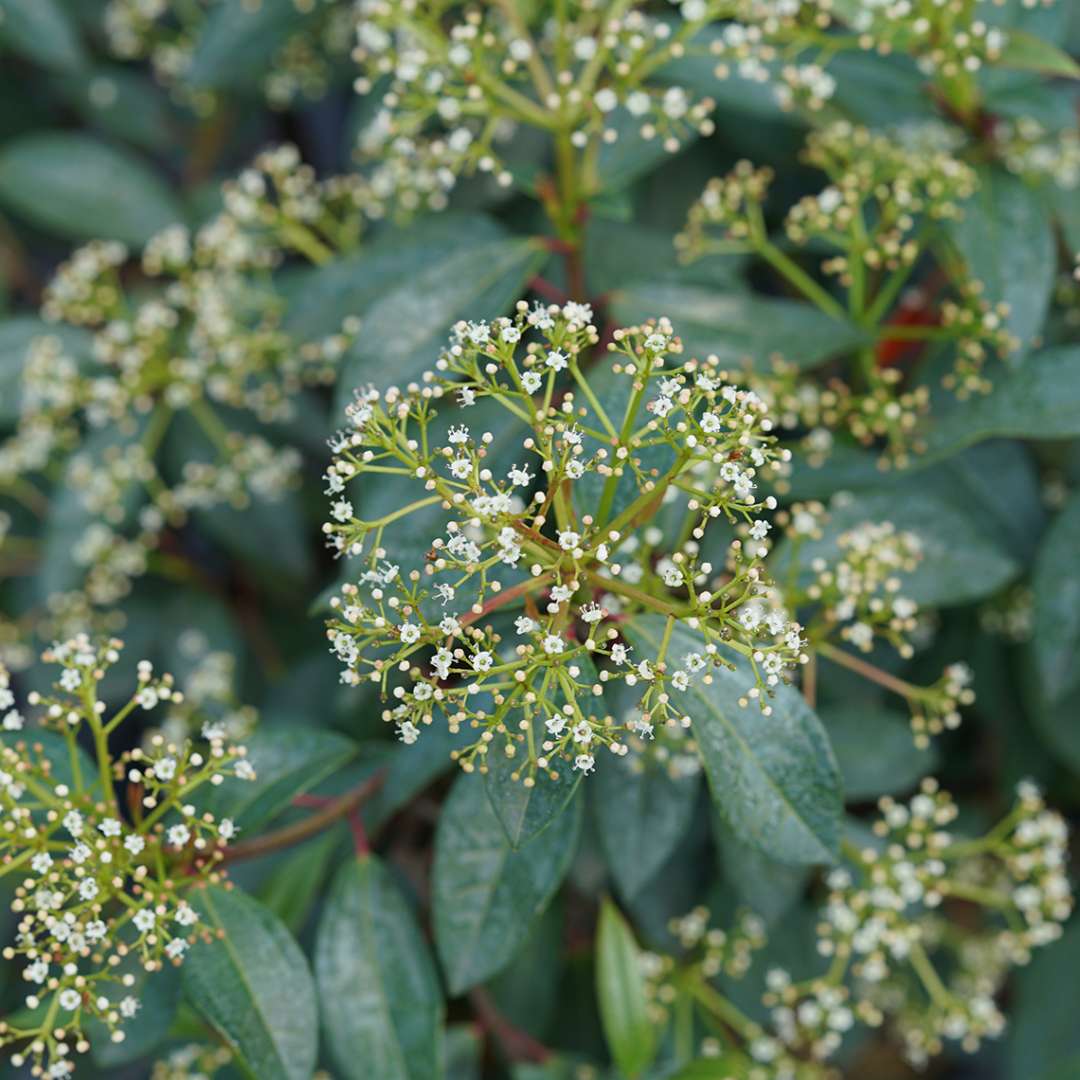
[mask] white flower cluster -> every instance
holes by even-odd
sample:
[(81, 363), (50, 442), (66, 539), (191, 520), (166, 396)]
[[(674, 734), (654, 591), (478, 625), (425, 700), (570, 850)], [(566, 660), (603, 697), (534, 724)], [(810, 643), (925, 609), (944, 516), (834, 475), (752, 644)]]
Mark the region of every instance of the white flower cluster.
[(561, 154), (583, 151), (592, 164), (601, 145), (615, 142), (625, 119), (645, 140), (660, 139), (667, 150), (676, 151), (691, 131), (711, 132), (711, 99), (696, 99), (685, 87), (654, 81), (654, 73), (683, 52), (721, 5), (700, 0), (680, 4), (681, 20), (651, 18), (634, 3), (608, 6), (577, 2), (552, 10), (511, 4), (449, 5), (421, 0), (360, 0), (355, 57), (364, 71), (355, 86), (360, 94), (382, 89), (381, 107), (360, 137), (360, 152), (376, 162), (371, 179), (373, 190), (405, 211), (442, 208), (459, 175), (474, 172), (491, 174), (504, 187), (513, 179), (498, 150), (520, 124), (540, 130), (562, 142)]
[[(107, 672), (118, 660), (122, 644), (114, 639), (99, 646), (80, 636), (49, 648), (42, 659), (61, 668), (52, 693), (27, 696), (43, 730), (31, 737), (30, 720), (16, 710), (6, 671), (0, 670), (0, 711), (5, 731), (17, 735), (0, 746), (0, 876), (17, 874), (12, 909), (18, 917), (15, 941), (2, 951), (6, 962), (22, 959), (28, 1016), (0, 1022), (0, 1046), (14, 1046), (13, 1064), (32, 1063), (34, 1075), (61, 1078), (74, 1072), (73, 1054), (88, 1050), (87, 1022), (101, 1022), (117, 1041), (124, 1038), (123, 1025), (138, 1014), (137, 968), (153, 973), (167, 962), (179, 964), (198, 931), (199, 915), (190, 902), (190, 889), (217, 877), (222, 848), (237, 834), (233, 822), (198, 809), (196, 791), (205, 784), (218, 785), (228, 776), (255, 778), (243, 747), (226, 744), (221, 727), (207, 724), (198, 743), (173, 744), (158, 736), (147, 753), (138, 748), (113, 756), (108, 739), (131, 713), (182, 701), (169, 676), (155, 676), (148, 660), (139, 662), (136, 690), (110, 718), (98, 690)], [(131, 785), (131, 819), (122, 812), (114, 785), (122, 780)], [(90, 730), (97, 761), (86, 756), (74, 740), (82, 727)]]
[[(350, 184), (317, 183), (292, 146), (264, 152), (235, 183), (225, 184), (225, 211), (193, 233), (181, 224), (167, 228), (147, 242), (141, 266), (152, 287), (129, 294), (122, 282), (130, 261), (127, 249), (117, 242), (93, 242), (73, 253), (46, 290), (42, 314), (51, 322), (68, 324), (63, 335), (46, 335), (32, 341), (24, 370), (19, 424), (13, 435), (0, 445), (0, 484), (18, 499), (39, 495), (38, 484), (66, 461), (66, 486), (88, 517), (70, 552), (75, 564), (85, 570), (81, 588), (94, 606), (115, 604), (146, 569), (149, 555), (168, 526), (182, 524), (191, 511), (279, 498), (297, 482), (300, 455), (294, 448), (274, 446), (253, 426), (290, 419), (299, 390), (331, 381), (356, 324), (324, 339), (302, 343), (281, 327), (282, 302), (266, 274), (293, 252), (318, 260), (330, 257), (333, 243), (352, 243), (359, 222)], [(167, 436), (176, 421), (190, 422), (200, 430), (206, 451), (175, 467), (162, 451)]]
[[(408, 743), (441, 712), (454, 731), (471, 724), (481, 736), (457, 757), (470, 770), (492, 751), (527, 758), (520, 772), (527, 783), (563, 759), (588, 773), (600, 746), (625, 754), (628, 736), (649, 738), (656, 724), (690, 724), (671, 700), (733, 652), (750, 657), (756, 675), (746, 694), (767, 708), (768, 691), (803, 655), (801, 629), (779, 605), (759, 565), (769, 524), (758, 515), (776, 503), (758, 492), (760, 482), (786, 455), (775, 450), (764, 406), (755, 395), (728, 383), (715, 358), (678, 363), (681, 343), (666, 320), (616, 331), (609, 348), (618, 358), (605, 374), (585, 376), (598, 337), (587, 304), (531, 308), (522, 301), (514, 318), (459, 324), (435, 371), (405, 389), (363, 390), (348, 411), (351, 426), (333, 439), (334, 458), (326, 477), (332, 512), (324, 530), (335, 552), (364, 557), (367, 569), (335, 597), (328, 634), (346, 683), (373, 682), (398, 702), (384, 714)], [(415, 482), (424, 496), (377, 518), (358, 517), (346, 486), (357, 477), (387, 475)], [(497, 445), (493, 433), (452, 422), (435, 441), (437, 409), (454, 395), (463, 411), (494, 403), (522, 425), (524, 437), (518, 445)], [(443, 534), (432, 536), (421, 566), (405, 569), (389, 560), (412, 515), (439, 513)], [(656, 656), (638, 656), (616, 626), (637, 611), (666, 615), (668, 630)], [(748, 540), (735, 540), (722, 570), (699, 557), (705, 530), (715, 519), (746, 523)], [(638, 717), (623, 724), (597, 712), (604, 684), (615, 680), (638, 690)], [(671, 501), (682, 504), (679, 547), (657, 551), (647, 521)], [(702, 648), (672, 662), (666, 645), (677, 620), (702, 634)], [(407, 676), (402, 686), (389, 684), (393, 672)]]
[(829, 1063), (859, 1024), (875, 1029), (888, 1023), (902, 1039), (907, 1057), (920, 1069), (950, 1041), (973, 1053), (983, 1040), (1000, 1035), (1006, 1023), (995, 999), (1011, 966), (1028, 962), (1031, 949), (1056, 940), (1073, 907), (1072, 893), (1064, 871), (1068, 834), (1061, 816), (1047, 809), (1034, 785), (1021, 783), (1014, 811), (981, 838), (959, 839), (949, 830), (957, 818), (957, 807), (933, 780), (927, 780), (906, 804), (883, 798), (873, 841), (860, 848), (845, 842), (847, 866), (834, 868), (827, 877), (830, 893), (818, 926), (818, 952), (830, 962), (823, 975), (797, 982), (786, 969), (774, 967), (765, 972), (763, 1002), (768, 1010), (768, 1026), (751, 1019), (710, 983), (721, 974), (737, 979), (746, 973), (752, 951), (765, 943), (760, 922), (745, 918), (731, 935), (709, 928), (708, 912), (701, 908), (672, 923), (672, 931), (685, 955), (679, 960), (642, 953), (652, 1017), (659, 1026), (669, 1021), (682, 994), (734, 1037), (723, 1045), (710, 1037), (700, 1048), (704, 1057), (724, 1056), (732, 1074), (762, 1080), (822, 1080), (833, 1075)]
[[(187, 80), (205, 23), (225, 0), (109, 0), (104, 13), (104, 27), (109, 48), (114, 55), (125, 60), (148, 58), (158, 81), (171, 89), (176, 99), (204, 114), (212, 112), (216, 104), (214, 92)], [(348, 54), (354, 32), (355, 16), (348, 0), (291, 0), (293, 6), (291, 31), (266, 64), (262, 88), (269, 105), (282, 109), (300, 98), (316, 99), (323, 96), (330, 83), (336, 61)], [(259, 32), (253, 19), (252, 33)]]

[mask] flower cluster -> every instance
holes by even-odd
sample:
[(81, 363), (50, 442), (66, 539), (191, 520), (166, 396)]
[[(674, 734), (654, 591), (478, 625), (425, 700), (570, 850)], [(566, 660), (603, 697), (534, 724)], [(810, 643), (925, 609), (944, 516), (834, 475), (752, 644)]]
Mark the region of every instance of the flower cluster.
[[(376, 163), (371, 185), (405, 211), (442, 208), (459, 175), (477, 172), (491, 175), (504, 187), (514, 180), (501, 151), (519, 126), (538, 129), (556, 139), (561, 169), (579, 153), (585, 198), (598, 189), (597, 158), (601, 146), (616, 141), (622, 128), (632, 127), (643, 140), (661, 140), (666, 149), (676, 151), (690, 133), (711, 131), (712, 100), (695, 98), (685, 87), (654, 79), (660, 68), (680, 56), (722, 5), (704, 0), (681, 3), (681, 19), (651, 19), (633, 2), (610, 7), (588, 3), (531, 7), (514, 4), (449, 5), (421, 0), (360, 0), (356, 58), (364, 72), (355, 85), (361, 94), (383, 87), (380, 109), (360, 137), (359, 152)], [(565, 172), (563, 183), (577, 183)]]
[[(768, 1010), (769, 1026), (754, 1021), (710, 984), (716, 977), (739, 978), (746, 974), (753, 951), (764, 943), (759, 920), (744, 918), (732, 935), (708, 927), (708, 912), (700, 908), (671, 926), (688, 955), (680, 960), (641, 953), (654, 1022), (664, 1025), (684, 998), (736, 1038), (723, 1051), (733, 1074), (763, 1080), (821, 1080), (831, 1074), (827, 1064), (859, 1024), (876, 1028), (889, 1023), (903, 1041), (908, 1057), (919, 1067), (951, 1040), (970, 1053), (1002, 1032), (1005, 1021), (994, 1000), (1010, 967), (1027, 962), (1032, 949), (1057, 939), (1074, 903), (1064, 869), (1067, 835), (1062, 817), (1048, 809), (1031, 783), (1021, 783), (1014, 811), (981, 839), (959, 839), (949, 829), (958, 815), (955, 805), (933, 780), (927, 780), (906, 804), (883, 798), (872, 842), (861, 848), (845, 843), (846, 864), (829, 872), (829, 893), (818, 928), (818, 953), (829, 962), (825, 973), (801, 982), (777, 966), (765, 973), (763, 1001)], [(711, 1037), (700, 1047), (704, 1057), (720, 1056), (721, 1045)]]
[[(255, 778), (243, 747), (228, 743), (220, 726), (208, 722), (197, 741), (174, 744), (159, 736), (147, 747), (113, 753), (109, 740), (129, 715), (183, 700), (169, 675), (155, 675), (149, 661), (140, 661), (135, 691), (111, 717), (99, 693), (103, 679), (119, 659), (122, 643), (114, 639), (99, 646), (83, 635), (51, 647), (42, 658), (61, 670), (50, 694), (30, 693), (26, 701), (38, 714), (37, 724), (17, 709), (6, 672), (0, 672), (0, 709), (7, 738), (0, 750), (0, 875), (18, 874), (12, 910), (19, 916), (15, 941), (3, 950), (5, 961), (21, 960), (26, 1010), (0, 1023), (0, 1046), (15, 1046), (14, 1065), (31, 1062), (33, 1074), (59, 1079), (74, 1072), (73, 1054), (88, 1050), (87, 1023), (102, 1022), (116, 1041), (124, 1038), (123, 1025), (138, 1013), (137, 971), (156, 972), (166, 963), (179, 964), (201, 928), (191, 890), (218, 877), (222, 850), (237, 832), (234, 822), (199, 809), (199, 788), (220, 784), (226, 777)], [(84, 730), (92, 741), (96, 760), (91, 760), (76, 741)], [(126, 780), (130, 815), (124, 812), (115, 786)]]
[(1001, 159), (1007, 168), (1018, 175), (1035, 180), (1048, 179), (1063, 189), (1072, 190), (1080, 186), (1080, 135), (1075, 130), (1049, 131), (1034, 117), (1022, 117), (1014, 120), (1003, 120), (996, 123), (993, 130), (994, 144)]
[[(223, 0), (110, 0), (103, 16), (108, 46), (115, 56), (127, 60), (148, 58), (158, 81), (171, 89), (176, 99), (205, 115), (213, 111), (216, 99), (213, 91), (188, 80), (201, 33)], [(348, 0), (290, 0), (294, 7), (286, 36), (267, 63), (262, 86), (267, 102), (274, 108), (286, 107), (299, 97), (311, 99), (322, 97), (328, 88), (336, 61), (348, 55), (356, 21)]]
[(818, 193), (806, 196), (789, 208), (783, 225), (788, 240), (794, 245), (828, 251), (819, 268), (848, 294), (845, 305), (794, 262), (768, 235), (763, 208), (773, 174), (741, 161), (729, 175), (712, 180), (689, 212), (686, 228), (675, 240), (681, 256), (689, 261), (710, 253), (756, 252), (826, 314), (857, 323), (879, 342), (861, 350), (851, 380), (832, 379), (826, 386), (794, 368), (781, 364), (752, 383), (775, 407), (781, 422), (790, 429), (810, 429), (806, 445), (818, 458), (825, 455), (836, 431), (845, 428), (863, 445), (882, 441), (893, 460), (902, 464), (911, 450), (919, 450), (917, 423), (929, 400), (926, 386), (904, 387), (902, 373), (891, 358), (895, 349), (933, 341), (947, 342), (955, 348), (955, 365), (943, 381), (961, 396), (989, 388), (980, 371), (989, 355), (1009, 353), (1017, 344), (1007, 327), (1008, 307), (984, 300), (981, 283), (958, 267), (949, 267), (950, 293), (937, 299), (905, 288), (918, 260), (929, 250), (941, 223), (956, 218), (976, 187), (976, 172), (956, 156), (958, 138), (941, 124), (920, 124), (880, 133), (839, 120), (809, 134), (803, 159), (826, 175), (828, 182)]
[[(299, 341), (281, 325), (284, 306), (269, 274), (292, 253), (320, 262), (355, 241), (359, 218), (352, 181), (318, 183), (290, 145), (265, 152), (224, 191), (225, 210), (199, 229), (171, 225), (148, 242), (140, 263), (149, 288), (125, 289), (130, 253), (118, 242), (90, 242), (63, 264), (44, 294), (43, 314), (59, 331), (33, 340), (25, 363), (20, 420), (14, 435), (0, 445), (0, 485), (35, 510), (39, 482), (66, 460), (66, 487), (80, 504), (87, 523), (72, 544), (71, 559), (82, 569), (84, 593), (96, 607), (116, 603), (144, 571), (165, 527), (182, 524), (190, 511), (280, 498), (296, 481), (300, 456), (294, 448), (273, 446), (257, 425), (290, 419), (301, 388), (330, 382), (356, 325), (319, 340)], [(200, 431), (205, 452), (175, 467), (163, 450), (171, 429), (189, 425)]]
[[(767, 706), (768, 691), (804, 656), (801, 629), (780, 606), (760, 567), (770, 523), (759, 515), (776, 504), (758, 488), (788, 455), (775, 447), (769, 418), (757, 395), (732, 385), (714, 357), (681, 361), (682, 344), (666, 319), (616, 331), (608, 348), (616, 359), (607, 370), (585, 376), (599, 338), (588, 305), (536, 306), (520, 303), (515, 316), (488, 323), (459, 323), (435, 370), (407, 388), (362, 389), (348, 410), (350, 425), (332, 440), (334, 456), (326, 477), (332, 515), (323, 530), (336, 553), (362, 558), (366, 570), (333, 598), (328, 635), (347, 683), (372, 682), (397, 702), (383, 714), (409, 743), (441, 713), (455, 732), (468, 725), (479, 732), (476, 741), (456, 755), (465, 768), (483, 767), (490, 751), (524, 760), (517, 772), (530, 785), (538, 771), (556, 775), (560, 758), (589, 773), (600, 747), (625, 754), (628, 736), (648, 738), (657, 724), (690, 724), (673, 697), (736, 655), (749, 660), (747, 695)], [(377, 517), (358, 516), (347, 485), (363, 477), (369, 487), (382, 476), (415, 483), (425, 495)], [(619, 627), (643, 612), (667, 618), (656, 655), (638, 655)], [(731, 542), (723, 568), (701, 557), (708, 526), (715, 521), (746, 525), (746, 538)], [(602, 692), (607, 682), (636, 688), (638, 719), (619, 724), (604, 710)], [(392, 561), (409, 531), (431, 527), (426, 553), (411, 568)], [(701, 649), (676, 658), (667, 654), (675, 622), (682, 621), (700, 635)], [(473, 425), (472, 409), (483, 423), (485, 405), (507, 413), (512, 421), (503, 443)], [(460, 410), (449, 425), (440, 424), (436, 407), (456, 397)], [(671, 532), (646, 527), (663, 507)]]

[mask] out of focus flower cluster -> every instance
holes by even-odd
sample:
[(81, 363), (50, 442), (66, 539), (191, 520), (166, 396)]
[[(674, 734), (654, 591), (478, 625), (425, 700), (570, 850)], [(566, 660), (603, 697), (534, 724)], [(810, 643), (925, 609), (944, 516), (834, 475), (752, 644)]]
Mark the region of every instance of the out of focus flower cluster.
[[(121, 59), (148, 59), (158, 80), (172, 91), (178, 100), (204, 114), (213, 111), (216, 94), (191, 77), (201, 38), (228, 5), (228, 0), (109, 0), (103, 18), (109, 49)], [(349, 0), (289, 0), (293, 8), (277, 19), (272, 30), (282, 38), (265, 64), (262, 88), (268, 103), (275, 108), (287, 107), (298, 98), (319, 99), (327, 90), (337, 64), (349, 54), (356, 18)], [(267, 33), (253, 18), (250, 34)]]

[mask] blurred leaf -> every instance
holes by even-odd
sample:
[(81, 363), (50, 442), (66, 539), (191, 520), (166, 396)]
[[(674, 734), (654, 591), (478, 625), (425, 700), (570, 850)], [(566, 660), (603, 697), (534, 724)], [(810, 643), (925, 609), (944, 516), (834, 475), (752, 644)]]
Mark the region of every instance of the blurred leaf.
[(1080, 347), (1070, 346), (1044, 350), (1033, 354), (1020, 369), (995, 374), (990, 393), (965, 402), (931, 425), (926, 432), (927, 456), (939, 458), (983, 440), (995, 437), (1054, 439), (1080, 436)]
[[(582, 775), (561, 759), (550, 762), (550, 770), (539, 770), (533, 786), (527, 787), (522, 778), (513, 779), (513, 771), (521, 758), (508, 758), (500, 749), (486, 755), (487, 771), (484, 775), (485, 788), (490, 801), (514, 851), (543, 831), (560, 817), (576, 794)], [(548, 771), (558, 772), (558, 779), (552, 780)]]
[(47, 68), (58, 70), (68, 70), (77, 68), (86, 62), (86, 55), (76, 26), (63, 6), (55, 0), (0, 0), (0, 44), (7, 44), (15, 51)]
[[(641, 133), (642, 119), (633, 117), (625, 108), (621, 107), (604, 116), (605, 128), (617, 132), (615, 140), (602, 142), (598, 155), (597, 172), (601, 190), (606, 194), (619, 191), (673, 156), (660, 135), (647, 139)], [(676, 150), (676, 154), (700, 136), (692, 130)]]
[(444, 1080), (480, 1080), (483, 1047), (479, 1031), (475, 1025), (465, 1023), (447, 1025), (443, 1039), (444, 1063), (442, 1074)]
[(322, 1021), (333, 1059), (342, 1076), (356, 1080), (425, 1080), (438, 1074), (442, 1050), (441, 1030), (444, 1006), (435, 971), (422, 935), (407, 903), (378, 859), (371, 855), (361, 855), (345, 863), (334, 879), (319, 926), (313, 957)]
[(905, 793), (913, 789), (922, 778), (933, 773), (940, 763), (940, 754), (936, 743), (921, 751), (914, 744), (909, 721), (906, 715), (875, 706), (845, 705), (819, 708), (819, 714), (827, 732), (839, 765), (843, 780), (845, 797), (849, 801), (875, 799), (882, 795)]
[(668, 315), (683, 342), (685, 358), (717, 354), (722, 364), (737, 367), (745, 364), (760, 371), (768, 371), (770, 362), (779, 357), (802, 368), (811, 368), (832, 356), (849, 350), (867, 341), (865, 332), (850, 323), (839, 321), (802, 302), (765, 298), (747, 293), (721, 293), (702, 288), (660, 282), (653, 285), (638, 285), (616, 292), (612, 298), (612, 316), (620, 326), (637, 323), (651, 316)]
[(295, 797), (309, 790), (351, 760), (357, 754), (357, 745), (348, 738), (330, 731), (295, 726), (272, 729), (258, 729), (245, 740), (248, 759), (256, 771), (256, 778), (253, 782), (229, 777), (210, 794), (211, 807), (216, 815), (231, 817), (243, 831), (255, 831), (289, 806)]
[(256, 87), (272, 68), (273, 58), (292, 33), (302, 25), (305, 15), (292, 0), (260, 0), (257, 4), (241, 2), (215, 4), (206, 16), (194, 48), (186, 78), (193, 86), (214, 89)]
[(645, 754), (624, 756), (604, 755), (590, 786), (599, 836), (606, 860), (621, 894), (630, 899), (656, 875), (689, 826), (700, 787), (699, 776), (673, 777), (664, 764)]
[(88, 135), (71, 132), (40, 132), (23, 136), (0, 146), (0, 201), (39, 227), (71, 239), (106, 238), (139, 246), (160, 229), (184, 219), (181, 207), (163, 180), (135, 155)]
[(451, 992), (456, 995), (501, 970), (527, 937), (538, 915), (547, 907), (567, 871), (576, 848), (581, 819), (580, 803), (554, 827), (548, 829), (514, 852), (477, 776), (459, 776), (440, 814), (436, 831), (433, 879), (433, 919), (438, 950)]
[(256, 898), (279, 918), (294, 935), (300, 933), (323, 890), (330, 862), (337, 850), (341, 841), (340, 831), (329, 830), (295, 847), (282, 858), (280, 864), (262, 883), (256, 891)]
[(597, 942), (597, 994), (605, 1036), (613, 1059), (621, 1072), (630, 1078), (639, 1077), (652, 1062), (656, 1053), (656, 1035), (649, 1017), (649, 1005), (641, 959), (641, 952), (626, 921), (610, 900), (604, 900), (600, 911)]
[(752, 1075), (754, 1067), (750, 1060), (733, 1050), (716, 1057), (701, 1058), (691, 1062), (668, 1076), (665, 1080), (747, 1080)]
[(713, 824), (713, 833), (720, 862), (721, 881), (734, 899), (733, 909), (748, 908), (763, 919), (768, 926), (774, 925), (796, 906), (805, 892), (812, 871), (804, 865), (796, 866), (775, 861), (755, 848), (743, 842), (720, 815), (716, 813)]
[(1041, 702), (1055, 705), (1080, 684), (1080, 671), (1077, 667), (1077, 659), (1080, 654), (1080, 494), (1074, 493), (1045, 535), (1034, 563), (1032, 580), (1034, 625), (1031, 643)]
[(1065, 932), (1061, 940), (1037, 951), (1031, 963), (1017, 971), (1011, 1001), (1012, 1007), (1007, 1037), (1007, 1080), (1040, 1080), (1055, 1067), (1060, 1067), (1065, 1059), (1080, 1055), (1080, 1027), (1076, 1022), (1075, 995), (1076, 973), (1080, 968), (1080, 924), (1073, 923)]
[(1021, 342), (1020, 350), (1008, 361), (1014, 363), (1039, 342), (1056, 275), (1056, 247), (1046, 202), (1040, 192), (1020, 179), (997, 168), (982, 167), (978, 171), (978, 190), (963, 206), (963, 217), (948, 224), (948, 233), (972, 274), (985, 285), (983, 297), (993, 303), (1004, 301), (1010, 307), (1005, 323)]
[[(839, 771), (821, 723), (794, 687), (781, 683), (770, 698), (771, 714), (767, 716), (754, 703), (742, 708), (738, 702), (756, 682), (748, 666), (739, 658), (732, 669), (711, 668), (711, 685), (696, 679), (685, 694), (674, 697), (675, 707), (684, 705), (694, 721), (692, 729), (707, 773), (714, 802), (739, 838), (777, 861), (797, 864), (833, 861), (839, 840), (839, 823), (842, 806)], [(664, 632), (664, 616), (635, 616), (623, 629), (641, 656), (656, 658)], [(701, 634), (676, 624), (669, 640), (669, 655), (675, 657), (706, 650)]]
[(238, 1054), (249, 1071), (260, 1080), (311, 1080), (317, 1057), (318, 1027), (314, 984), (303, 953), (280, 921), (253, 899), (238, 890), (212, 886), (191, 892), (191, 901), (208, 928), (225, 932), (221, 940), (194, 944), (182, 967), (185, 996)]
[(1000, 66), (1021, 70), (1036, 72), (1043, 75), (1073, 78), (1080, 78), (1080, 67), (1072, 57), (1053, 44), (1025, 31), (1013, 29), (1008, 32), (1006, 43), (997, 61)]

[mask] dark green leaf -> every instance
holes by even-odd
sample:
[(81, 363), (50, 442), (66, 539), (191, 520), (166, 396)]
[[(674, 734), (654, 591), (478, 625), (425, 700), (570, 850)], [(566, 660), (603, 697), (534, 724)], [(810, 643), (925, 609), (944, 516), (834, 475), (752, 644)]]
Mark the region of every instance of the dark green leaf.
[[(772, 712), (766, 717), (754, 703), (742, 708), (738, 702), (754, 684), (753, 674), (741, 660), (731, 669), (713, 669), (710, 685), (698, 680), (674, 701), (690, 715), (694, 736), (707, 773), (714, 801), (739, 838), (778, 861), (796, 864), (832, 861), (837, 850), (842, 802), (838, 768), (820, 721), (794, 688), (781, 684), (770, 701)], [(649, 615), (632, 618), (624, 633), (643, 657), (656, 657), (664, 634), (664, 617)], [(669, 656), (705, 651), (702, 636), (683, 625), (676, 625), (670, 637)]]
[(805, 865), (791, 865), (773, 860), (754, 847), (743, 842), (717, 813), (713, 822), (713, 832), (720, 863), (721, 883), (734, 899), (733, 908), (747, 907), (760, 917), (771, 927), (790, 912), (804, 894), (812, 871)]
[(57, 70), (71, 70), (85, 63), (86, 56), (77, 28), (63, 6), (56, 0), (0, 0), (0, 42), (45, 67)]
[(305, 16), (293, 0), (260, 0), (258, 4), (244, 3), (215, 4), (206, 17), (197, 40), (186, 77), (192, 85), (213, 89), (234, 88), (256, 85), (265, 78), (275, 54), (302, 23)]
[(934, 458), (944, 457), (962, 448), (993, 437), (1056, 439), (1080, 436), (1080, 347), (1060, 347), (1039, 352), (1031, 356), (1019, 370), (996, 373), (990, 393), (966, 402), (929, 427), (926, 433), (927, 455)]
[(443, 1000), (427, 947), (405, 899), (375, 856), (363, 855), (344, 864), (334, 880), (319, 926), (313, 959), (323, 1025), (331, 1053), (342, 1076), (358, 1080), (427, 1080), (439, 1072)]
[(660, 283), (653, 285), (639, 285), (617, 292), (612, 299), (612, 314), (620, 326), (639, 322), (650, 316), (668, 315), (683, 343), (686, 358), (716, 354), (722, 363), (733, 366), (745, 365), (767, 371), (771, 361), (779, 357), (802, 368), (810, 368), (833, 356), (866, 342), (865, 332), (847, 322), (839, 321), (802, 302), (764, 298), (749, 294), (721, 293), (693, 286)]
[(485, 793), (484, 786), (479, 776), (460, 776), (440, 814), (436, 831), (433, 882), (434, 930), (439, 953), (451, 992), (457, 994), (503, 969), (526, 938), (535, 919), (546, 908), (566, 873), (576, 848), (581, 819), (580, 803), (575, 803), (573, 811), (515, 852)]
[(322, 891), (331, 862), (341, 842), (340, 832), (330, 829), (287, 852), (278, 866), (256, 890), (256, 898), (280, 919), (292, 933), (297, 934), (302, 930)]
[(559, 774), (555, 781), (544, 771), (539, 772), (532, 787), (526, 787), (521, 777), (514, 779), (513, 772), (521, 760), (507, 757), (500, 749), (495, 749), (486, 756), (487, 771), (484, 775), (486, 792), (511, 844), (515, 850), (545, 829), (562, 814), (577, 791), (582, 775), (561, 759), (551, 762), (551, 768)]
[(1006, 43), (997, 62), (1001, 66), (1019, 70), (1036, 72), (1043, 75), (1080, 79), (1080, 67), (1072, 57), (1053, 44), (1025, 31), (1012, 29), (1008, 33)]
[(912, 790), (922, 778), (932, 774), (939, 764), (940, 755), (935, 743), (926, 749), (919, 749), (914, 745), (908, 716), (875, 706), (849, 705), (819, 708), (819, 714), (831, 741), (843, 777), (845, 797), (849, 800), (873, 799), (886, 794), (900, 794)]
[(295, 796), (309, 790), (351, 760), (357, 754), (357, 745), (348, 738), (330, 731), (297, 727), (257, 729), (246, 741), (248, 758), (257, 773), (254, 781), (230, 778), (213, 790), (211, 802), (214, 812), (220, 816), (229, 816), (245, 831), (257, 829), (290, 805)]
[(623, 1074), (630, 1078), (638, 1077), (650, 1066), (656, 1054), (656, 1034), (649, 1016), (649, 1007), (640, 950), (629, 927), (619, 911), (609, 900), (605, 900), (600, 911), (597, 944), (597, 995), (604, 1032), (613, 1060)]
[(237, 890), (212, 886), (192, 893), (192, 901), (207, 928), (224, 931), (223, 939), (193, 946), (182, 968), (185, 996), (238, 1054), (250, 1072), (261, 1080), (310, 1080), (316, 1064), (318, 1019), (315, 1003), (315, 987), (304, 955), (282, 924), (259, 903)]
[(655, 876), (687, 829), (693, 813), (700, 786), (699, 776), (672, 776), (665, 765), (646, 755), (606, 756), (600, 762), (591, 790), (599, 836), (606, 860), (621, 894), (630, 899)]
[(949, 225), (949, 234), (972, 274), (985, 285), (984, 297), (993, 303), (1004, 301), (1010, 306), (1006, 324), (1022, 344), (1015, 360), (1039, 343), (1056, 275), (1056, 251), (1048, 208), (1042, 194), (1016, 177), (1000, 169), (985, 167), (979, 170), (979, 186), (974, 196), (963, 205), (963, 217)]
[(1075, 493), (1045, 535), (1034, 564), (1032, 583), (1033, 592), (1034, 630), (1031, 644), (1041, 701), (1047, 704), (1056, 704), (1080, 684), (1080, 671), (1077, 667), (1077, 659), (1080, 654), (1080, 496)]
[(732, 1050), (717, 1057), (701, 1058), (695, 1060), (668, 1076), (665, 1080), (747, 1080), (752, 1074), (753, 1066), (750, 1059)]
[(133, 154), (87, 135), (70, 132), (43, 132), (23, 136), (0, 147), (0, 202), (40, 227), (70, 239), (108, 238), (139, 246), (160, 229), (183, 219), (182, 210), (167, 186), (144, 162)]

